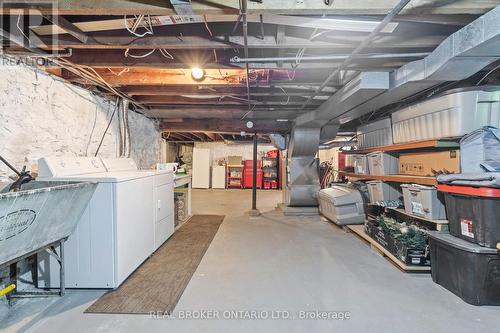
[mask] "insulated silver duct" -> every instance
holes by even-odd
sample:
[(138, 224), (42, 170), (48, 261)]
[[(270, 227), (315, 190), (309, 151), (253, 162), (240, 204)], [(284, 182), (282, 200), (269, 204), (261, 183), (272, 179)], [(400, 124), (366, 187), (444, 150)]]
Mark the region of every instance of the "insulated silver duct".
[(320, 189), (320, 184), (318, 172), (318, 163), (316, 157), (319, 145), (320, 133), (320, 127), (305, 128), (295, 127), (292, 131), (288, 152), (289, 181), (287, 185), (286, 194), (286, 204), (289, 206), (317, 206), (317, 194)]
[(312, 206), (317, 205), (316, 195), (320, 188), (317, 155), (320, 142), (330, 141), (335, 138), (340, 125), (329, 124), (330, 119), (336, 115), (340, 115), (368, 100), (380, 94), (389, 88), (389, 74), (385, 72), (368, 72), (360, 74), (336, 93), (319, 108), (298, 118), (292, 131), (288, 153), (288, 168), (290, 176), (286, 193), (286, 205), (291, 206)]
[(456, 81), (465, 79), (475, 74), (500, 58), (500, 6), (490, 11), (456, 32), (443, 41), (430, 55), (423, 59), (411, 62), (394, 71), (390, 75), (390, 88), (384, 93), (360, 105), (339, 117), (335, 117), (331, 120), (338, 124), (343, 124), (351, 120), (370, 113), (427, 89), (447, 81)]
[(335, 127), (360, 117), (444, 82), (466, 79), (500, 58), (500, 7), (496, 7), (450, 36), (444, 41), (426, 58), (409, 63), (390, 73), (370, 72), (362, 72), (315, 110), (298, 117), (292, 135), (289, 152), (289, 163), (290, 181), (288, 187), (288, 204), (302, 206), (313, 205), (316, 201), (314, 189), (319, 189), (317, 171), (313, 177), (310, 165), (318, 150), (321, 129), (328, 124), (328, 130), (322, 130), (325, 134), (321, 141), (334, 137)]

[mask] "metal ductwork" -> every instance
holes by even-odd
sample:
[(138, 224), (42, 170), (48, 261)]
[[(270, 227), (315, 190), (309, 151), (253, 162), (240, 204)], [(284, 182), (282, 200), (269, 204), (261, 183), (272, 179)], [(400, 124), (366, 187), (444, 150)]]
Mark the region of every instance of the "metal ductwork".
[(409, 63), (392, 72), (362, 72), (353, 79), (318, 108), (297, 118), (292, 134), (289, 150), (289, 165), (290, 179), (287, 189), (287, 204), (291, 206), (304, 206), (316, 204), (316, 195), (319, 188), (319, 178), (317, 170), (312, 167), (320, 143), (330, 140), (334, 137), (339, 126), (429, 88), (447, 81), (454, 81), (466, 79), (500, 58), (500, 7), (497, 7), (456, 32), (446, 39), (426, 58)]
[(288, 157), (289, 181), (287, 185), (286, 198), (286, 202), (288, 206), (317, 206), (317, 194), (320, 189), (320, 184), (318, 172), (318, 163), (316, 158), (316, 154), (318, 150), (321, 128), (319, 127), (304, 128), (300, 127), (295, 127), (292, 131), (290, 143), (288, 149)]
[(286, 203), (290, 206), (312, 206), (317, 205), (316, 196), (320, 188), (318, 169), (318, 163), (316, 157), (320, 142), (331, 141), (337, 134), (340, 125), (329, 124), (330, 119), (336, 115), (340, 115), (387, 90), (389, 86), (389, 72), (367, 72), (358, 75), (317, 109), (301, 116), (297, 119), (293, 129), (288, 152), (288, 162), (290, 177), (287, 187)]
[(286, 137), (280, 134), (271, 134), (270, 133), (269, 138), (271, 142), (277, 149), (281, 150), (285, 150), (287, 145), (287, 141)]
[(441, 43), (430, 55), (423, 59), (411, 62), (394, 71), (390, 75), (390, 88), (384, 93), (351, 110), (339, 117), (332, 118), (333, 123), (342, 124), (392, 104), (417, 93), (447, 81), (456, 81), (465, 79), (475, 74), (500, 58), (500, 6), (485, 14), (453, 34)]

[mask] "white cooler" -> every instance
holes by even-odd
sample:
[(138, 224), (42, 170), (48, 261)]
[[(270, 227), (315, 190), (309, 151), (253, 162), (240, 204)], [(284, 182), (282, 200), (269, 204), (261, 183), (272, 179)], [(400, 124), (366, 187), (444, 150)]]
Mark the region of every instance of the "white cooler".
[(347, 185), (335, 185), (330, 188), (320, 190), (318, 195), (319, 207), (320, 213), (331, 221), (339, 225), (356, 224), (363, 224), (365, 221), (365, 214), (363, 197), (359, 191)]

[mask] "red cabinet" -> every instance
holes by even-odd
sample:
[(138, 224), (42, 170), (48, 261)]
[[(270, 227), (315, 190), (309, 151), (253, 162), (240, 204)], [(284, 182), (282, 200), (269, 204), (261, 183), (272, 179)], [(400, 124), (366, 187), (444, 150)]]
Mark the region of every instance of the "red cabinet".
[[(244, 164), (243, 173), (243, 188), (252, 188), (253, 186), (253, 160), (246, 160)], [(256, 187), (260, 189), (261, 187), (262, 189), (262, 162), (259, 160), (257, 164), (258, 168), (257, 169), (257, 182)]]

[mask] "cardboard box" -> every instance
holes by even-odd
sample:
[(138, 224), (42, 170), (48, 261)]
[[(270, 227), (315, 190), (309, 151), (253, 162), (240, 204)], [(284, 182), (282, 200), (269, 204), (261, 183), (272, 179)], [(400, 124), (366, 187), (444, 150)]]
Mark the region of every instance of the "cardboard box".
[(240, 165), (242, 165), (243, 156), (228, 156), (228, 160), (227, 164), (231, 166)]
[(422, 176), (433, 176), (439, 173), (460, 173), (460, 152), (457, 148), (453, 150), (449, 150), (430, 152), (406, 153), (401, 153), (399, 159), (399, 174)]

